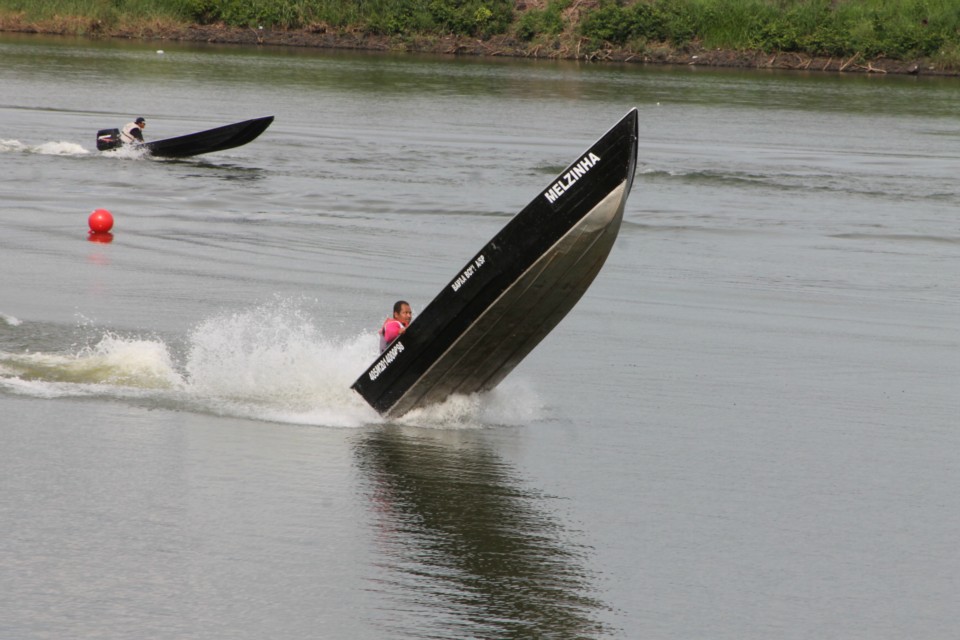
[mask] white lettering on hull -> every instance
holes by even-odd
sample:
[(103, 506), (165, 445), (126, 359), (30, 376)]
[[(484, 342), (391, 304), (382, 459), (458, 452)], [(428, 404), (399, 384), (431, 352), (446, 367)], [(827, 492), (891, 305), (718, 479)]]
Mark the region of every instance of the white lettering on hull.
[(397, 357), (397, 355), (404, 351), (403, 343), (398, 341), (393, 345), (375, 365), (371, 369), (368, 375), (370, 380), (373, 381), (377, 379)]
[(550, 204), (554, 203), (598, 162), (601, 158), (592, 152), (585, 156), (547, 190), (543, 194)]
[(486, 261), (485, 256), (481, 254), (468, 266), (464, 270), (451, 284), (452, 291), (456, 292), (470, 279), (478, 269), (484, 265)]

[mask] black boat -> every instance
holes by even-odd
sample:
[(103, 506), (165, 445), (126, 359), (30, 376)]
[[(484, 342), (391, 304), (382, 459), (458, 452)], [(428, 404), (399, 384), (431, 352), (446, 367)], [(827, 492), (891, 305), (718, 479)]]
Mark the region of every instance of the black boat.
[(587, 289), (604, 263), (619, 232), (625, 203), (632, 186), (637, 157), (638, 115), (635, 108), (566, 169), (476, 254), (352, 385), (375, 410), (388, 417), (398, 417), (411, 410), (439, 402), (454, 394), (468, 394), (492, 389), (561, 321)]
[[(230, 149), (249, 143), (266, 130), (274, 120), (274, 115), (247, 120), (186, 135), (141, 143), (136, 143), (137, 147), (144, 148), (151, 156), (180, 158)], [(124, 146), (118, 129), (104, 129), (97, 132), (97, 149), (101, 151), (114, 149)]]

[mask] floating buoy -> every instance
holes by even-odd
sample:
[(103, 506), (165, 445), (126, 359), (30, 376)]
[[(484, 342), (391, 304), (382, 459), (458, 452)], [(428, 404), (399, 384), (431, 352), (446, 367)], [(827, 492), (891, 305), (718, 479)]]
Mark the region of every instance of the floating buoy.
[(110, 231), (114, 223), (113, 216), (108, 210), (102, 209), (95, 209), (90, 215), (88, 221), (91, 232), (100, 233), (105, 233)]

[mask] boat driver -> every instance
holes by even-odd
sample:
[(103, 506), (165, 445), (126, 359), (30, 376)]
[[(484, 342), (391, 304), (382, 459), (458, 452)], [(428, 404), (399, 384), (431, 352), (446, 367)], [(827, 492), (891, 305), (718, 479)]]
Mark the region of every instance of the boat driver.
[(386, 319), (383, 325), (379, 331), (380, 339), (380, 352), (385, 351), (390, 344), (400, 335), (405, 332), (411, 321), (413, 313), (409, 303), (400, 299), (394, 304), (392, 317)]
[(142, 130), (146, 125), (145, 119), (143, 117), (139, 117), (133, 122), (129, 123), (124, 126), (121, 132), (121, 138), (124, 143), (143, 143), (144, 141)]

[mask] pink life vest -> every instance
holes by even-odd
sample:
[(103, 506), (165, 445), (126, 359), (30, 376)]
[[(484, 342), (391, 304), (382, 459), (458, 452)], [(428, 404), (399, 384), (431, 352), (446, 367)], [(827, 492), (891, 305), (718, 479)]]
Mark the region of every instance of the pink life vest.
[(381, 352), (385, 351), (389, 344), (395, 340), (400, 334), (404, 326), (400, 321), (394, 318), (388, 318), (379, 331), (380, 339), (380, 350)]

